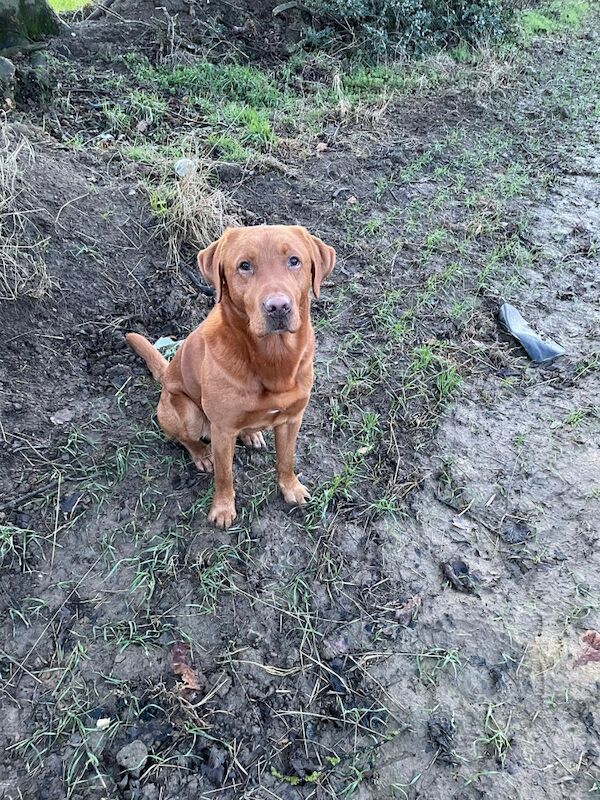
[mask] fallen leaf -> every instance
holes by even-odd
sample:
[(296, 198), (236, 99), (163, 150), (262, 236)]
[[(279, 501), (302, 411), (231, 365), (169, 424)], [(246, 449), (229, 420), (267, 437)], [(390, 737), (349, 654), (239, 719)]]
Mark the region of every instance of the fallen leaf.
[(199, 685), (197, 671), (191, 666), (191, 652), (189, 644), (182, 642), (176, 642), (172, 648), (170, 653), (171, 661), (171, 668), (173, 672), (181, 677), (184, 689), (195, 690), (200, 690), (201, 686)]
[(422, 599), (418, 594), (405, 602), (400, 608), (396, 610), (395, 615), (396, 618), (401, 625), (408, 627), (413, 620), (415, 619), (422, 605)]
[(594, 630), (587, 630), (580, 639), (583, 646), (583, 651), (574, 663), (574, 666), (584, 665), (590, 662), (600, 662), (600, 633)]

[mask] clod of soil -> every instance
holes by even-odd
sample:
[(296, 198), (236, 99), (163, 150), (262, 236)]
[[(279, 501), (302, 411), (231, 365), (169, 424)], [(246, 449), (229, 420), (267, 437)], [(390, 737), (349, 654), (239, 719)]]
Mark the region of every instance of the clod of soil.
[(449, 764), (456, 764), (457, 760), (456, 755), (453, 750), (455, 731), (455, 726), (451, 719), (442, 715), (431, 716), (427, 723), (427, 730), (429, 739), (438, 752), (438, 759)]
[(148, 750), (145, 744), (140, 740), (134, 740), (120, 749), (116, 755), (116, 759), (117, 763), (129, 772), (135, 777), (139, 776), (140, 772), (144, 767), (148, 758)]

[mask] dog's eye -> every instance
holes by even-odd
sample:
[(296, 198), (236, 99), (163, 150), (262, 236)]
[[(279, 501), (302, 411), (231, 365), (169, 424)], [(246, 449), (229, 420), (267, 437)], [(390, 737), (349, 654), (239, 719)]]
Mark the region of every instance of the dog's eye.
[(238, 268), (240, 272), (245, 273), (251, 273), (253, 268), (249, 261), (243, 261), (239, 264)]
[(299, 258), (295, 256), (291, 256), (288, 260), (288, 266), (292, 268), (295, 268), (299, 266), (301, 262)]

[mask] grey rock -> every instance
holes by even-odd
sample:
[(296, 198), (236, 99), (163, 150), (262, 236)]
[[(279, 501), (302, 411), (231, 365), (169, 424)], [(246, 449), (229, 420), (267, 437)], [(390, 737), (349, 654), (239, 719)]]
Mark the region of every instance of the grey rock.
[(137, 776), (145, 765), (148, 758), (148, 751), (146, 745), (139, 738), (126, 745), (117, 752), (116, 757), (117, 763), (133, 775)]
[(4, 57), (0, 57), (0, 82), (7, 83), (7, 84), (12, 83), (16, 72), (15, 64), (10, 60)]

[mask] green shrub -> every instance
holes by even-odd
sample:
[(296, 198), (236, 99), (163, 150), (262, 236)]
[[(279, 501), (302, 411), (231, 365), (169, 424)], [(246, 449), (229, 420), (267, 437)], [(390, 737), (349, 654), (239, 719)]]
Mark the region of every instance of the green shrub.
[(462, 41), (472, 42), (482, 37), (496, 37), (504, 34), (510, 17), (509, 0), (308, 0), (308, 6), (324, 26), (319, 30), (308, 31), (307, 43), (317, 46), (332, 45), (341, 38), (370, 55), (383, 56), (398, 51), (404, 51), (420, 53), (432, 48), (455, 46)]

